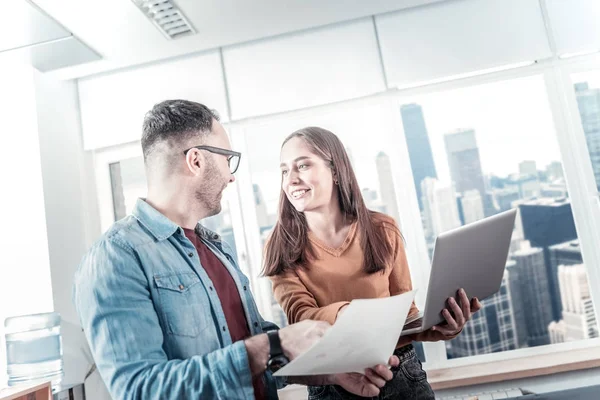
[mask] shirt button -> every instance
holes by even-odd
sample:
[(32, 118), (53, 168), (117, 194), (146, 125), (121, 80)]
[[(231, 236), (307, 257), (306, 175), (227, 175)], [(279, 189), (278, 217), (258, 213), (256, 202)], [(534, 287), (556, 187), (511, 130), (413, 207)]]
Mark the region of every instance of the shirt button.
[(243, 288), (245, 292), (247, 290), (247, 286), (245, 286)]
[(208, 288), (212, 291), (213, 291), (213, 287), (211, 286)]
[(191, 251), (188, 255), (190, 258), (193, 257), (193, 253)]
[(179, 287), (180, 290), (183, 290), (185, 288), (184, 285), (180, 284)]
[(258, 327), (259, 323), (258, 325), (258, 322), (254, 322), (254, 326), (257, 327)]
[(224, 326), (222, 327), (223, 331), (226, 331), (226, 327)]

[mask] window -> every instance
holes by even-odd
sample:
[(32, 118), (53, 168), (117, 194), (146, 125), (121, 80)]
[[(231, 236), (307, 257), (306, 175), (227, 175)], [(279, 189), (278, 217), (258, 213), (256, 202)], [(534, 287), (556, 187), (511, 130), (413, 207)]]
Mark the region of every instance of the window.
[[(138, 198), (146, 196), (147, 190), (144, 166), (143, 157), (139, 157), (125, 158), (108, 164), (110, 176), (112, 199), (112, 205), (115, 221), (125, 217), (130, 214)], [(222, 203), (222, 212), (216, 215), (202, 220), (199, 222), (207, 228), (219, 234), (222, 238), (222, 240), (226, 242), (237, 252), (236, 245), (233, 233), (233, 226), (229, 210), (228, 189), (224, 191), (224, 199)]]
[[(527, 72), (502, 75), (522, 78), (499, 81), (495, 78), (473, 79), (490, 83), (471, 87), (469, 82), (457, 89), (440, 91), (424, 88), (388, 95), (233, 123), (230, 132), (235, 150), (243, 153), (235, 185), (225, 191), (222, 219), (204, 222), (225, 237), (228, 229), (236, 232), (240, 257), (245, 263), (261, 315), (283, 326), (287, 325), (285, 317), (273, 298), (268, 279), (258, 277), (262, 263), (262, 249), (275, 221), (280, 190), (279, 153), (282, 142), (291, 132), (306, 126), (320, 126), (335, 132), (346, 146), (368, 207), (392, 215), (398, 222), (406, 239), (408, 258), (419, 307), (423, 308), (431, 253), (435, 237), (441, 232), (511, 208), (520, 209), (500, 292), (483, 302), (485, 308), (476, 315), (455, 341), (415, 344), (421, 360), (430, 359), (432, 367), (463, 366), (490, 360), (507, 359), (584, 347), (597, 343), (598, 330), (593, 301), (594, 287), (586, 280), (588, 272), (580, 247), (585, 247), (589, 270), (598, 272), (593, 260), (600, 259), (589, 244), (598, 220), (590, 217), (590, 227), (575, 226), (575, 213), (579, 222), (584, 211), (577, 177), (579, 165), (568, 156), (570, 133), (556, 116), (557, 94), (547, 78), (553, 72), (546, 71), (541, 75), (531, 75)], [(146, 194), (141, 153), (111, 149), (99, 153), (112, 153), (110, 157), (101, 156), (100, 175), (107, 175), (100, 192), (110, 192), (109, 205), (110, 223), (130, 212), (136, 198)], [(597, 144), (593, 142), (596, 120), (594, 94), (600, 87), (600, 73), (572, 74), (578, 107), (583, 109), (582, 120), (591, 164), (595, 163)], [(459, 87), (453, 81), (440, 87)], [(544, 346), (562, 342), (572, 342), (568, 345)], [(565, 182), (568, 173), (570, 188)]]
[[(448, 359), (550, 344), (554, 342), (579, 340), (591, 338), (589, 326), (591, 308), (578, 307), (590, 297), (572, 212), (572, 205), (565, 180), (543, 76), (526, 77), (401, 99), (398, 105), (411, 164), (413, 182), (421, 215), (424, 239), (431, 255), (436, 236), (443, 232), (511, 208), (518, 208), (519, 215), (514, 232), (505, 275), (500, 292), (483, 302), (484, 308), (467, 325), (461, 335), (446, 346)], [(594, 139), (600, 132), (600, 90), (586, 89), (585, 106), (589, 116), (587, 126)], [(567, 315), (571, 322), (561, 323)], [(478, 337), (481, 329), (485, 338)]]
[(597, 188), (600, 192), (600, 71), (594, 71), (585, 73), (573, 74), (572, 77), (577, 104), (592, 166)]

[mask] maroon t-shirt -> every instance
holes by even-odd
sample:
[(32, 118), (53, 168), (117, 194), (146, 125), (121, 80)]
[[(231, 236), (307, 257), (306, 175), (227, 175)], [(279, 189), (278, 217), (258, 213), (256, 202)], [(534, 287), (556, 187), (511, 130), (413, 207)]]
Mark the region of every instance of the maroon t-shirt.
[[(234, 280), (228, 270), (217, 257), (201, 240), (196, 234), (194, 230), (184, 228), (185, 235), (194, 245), (199, 255), (201, 264), (204, 269), (213, 283), (214, 288), (220, 300), (233, 343), (250, 337), (250, 332), (241, 299)], [(259, 376), (253, 380), (255, 396), (256, 400), (261, 400), (265, 398), (265, 389), (261, 378), (263, 377)]]

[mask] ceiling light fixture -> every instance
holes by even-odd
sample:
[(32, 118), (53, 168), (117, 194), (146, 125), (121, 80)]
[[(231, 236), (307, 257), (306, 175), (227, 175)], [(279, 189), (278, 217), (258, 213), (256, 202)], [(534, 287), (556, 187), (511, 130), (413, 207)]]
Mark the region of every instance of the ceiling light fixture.
[(134, 4), (138, 7), (163, 34), (167, 39), (174, 39), (191, 34), (197, 33), (182, 12), (172, 0), (132, 0)]

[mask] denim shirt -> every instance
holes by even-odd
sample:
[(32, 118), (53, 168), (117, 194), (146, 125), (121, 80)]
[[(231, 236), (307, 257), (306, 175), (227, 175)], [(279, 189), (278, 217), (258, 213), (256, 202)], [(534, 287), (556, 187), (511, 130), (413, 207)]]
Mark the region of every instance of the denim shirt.
[[(186, 237), (182, 229), (140, 198), (131, 215), (115, 223), (85, 255), (75, 275), (73, 298), (79, 317), (98, 369), (113, 398), (162, 399), (253, 399), (254, 395), (247, 351), (243, 341), (232, 343), (222, 306), (210, 278), (202, 267), (195, 247)], [(258, 311), (250, 290), (249, 281), (237, 265), (234, 253), (227, 243), (221, 241), (218, 235), (198, 225), (195, 232), (230, 272), (239, 291), (251, 334), (259, 334), (278, 327), (263, 320)], [(284, 385), (266, 372), (264, 378), (268, 399), (277, 399), (277, 388)]]

